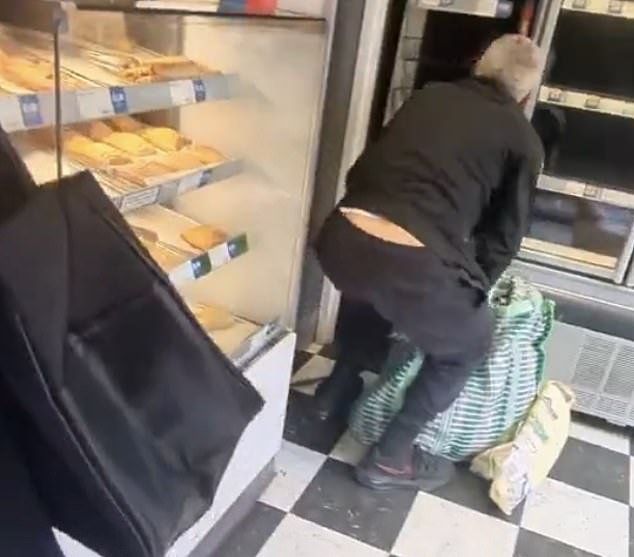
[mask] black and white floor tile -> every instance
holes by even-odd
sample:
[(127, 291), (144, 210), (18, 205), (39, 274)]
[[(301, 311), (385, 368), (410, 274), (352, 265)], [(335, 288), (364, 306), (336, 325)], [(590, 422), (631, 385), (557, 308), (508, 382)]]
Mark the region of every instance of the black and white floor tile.
[(345, 431), (312, 419), (308, 411), (317, 380), (328, 375), (332, 368), (331, 352), (314, 347), (307, 353), (300, 353), (297, 358), (283, 449), (278, 461), (278, 476), (244, 525), (220, 550), (218, 557), (536, 557), (634, 557), (634, 454), (629, 432), (602, 423), (579, 418), (573, 426), (570, 440), (549, 479), (510, 518), (497, 511), (487, 495), (487, 485), (464, 468), (451, 485), (433, 494), (400, 492), (376, 493), (358, 486), (352, 479), (352, 469), (365, 452)]

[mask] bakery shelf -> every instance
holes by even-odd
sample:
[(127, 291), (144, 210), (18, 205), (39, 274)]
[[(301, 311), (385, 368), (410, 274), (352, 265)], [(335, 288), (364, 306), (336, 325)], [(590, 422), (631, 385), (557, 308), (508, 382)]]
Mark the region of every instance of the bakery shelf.
[(238, 368), (245, 369), (261, 355), (270, 345), (278, 340), (285, 334), (285, 330), (281, 327), (277, 319), (262, 326), (255, 324), (250, 321), (237, 317), (234, 326), (225, 330), (214, 331), (210, 333), (212, 339), (234, 363)]
[(228, 161), (174, 177), (170, 176), (160, 179), (154, 183), (124, 193), (113, 191), (110, 196), (114, 204), (121, 212), (126, 213), (159, 203), (167, 206), (178, 196), (185, 193), (232, 177), (240, 173), (242, 169), (242, 161), (228, 160)]
[(513, 9), (513, 2), (506, 0), (417, 0), (417, 7), (429, 10), (451, 12), (490, 18), (507, 18), (511, 16)]
[(545, 85), (540, 88), (539, 97), (540, 102), (549, 104), (612, 115), (627, 118), (634, 118), (634, 100), (617, 98), (598, 94), (590, 92)]
[[(238, 75), (217, 73), (192, 79), (109, 87), (89, 87), (61, 93), (62, 123), (69, 124), (105, 118), (122, 114), (133, 114), (173, 108), (197, 103), (234, 98), (238, 83)], [(44, 92), (28, 94), (0, 94), (0, 123), (5, 131), (9, 132), (53, 126), (55, 122), (55, 92)]]
[(240, 234), (217, 246), (183, 263), (169, 271), (168, 275), (174, 285), (178, 285), (204, 277), (235, 259), (248, 252), (249, 248), (246, 234)]
[[(613, 279), (614, 275), (614, 270), (605, 267), (568, 259), (566, 257), (538, 249), (532, 249), (532, 245), (530, 241), (526, 243), (524, 241), (518, 255), (520, 259), (537, 263), (550, 267), (563, 268), (581, 274), (609, 280)], [(546, 248), (552, 246), (540, 246)]]
[(544, 174), (539, 178), (538, 187), (540, 190), (549, 191), (586, 199), (624, 208), (634, 209), (634, 194), (605, 187), (596, 184)]
[(183, 239), (183, 234), (189, 230), (198, 226), (199, 222), (159, 205), (151, 205), (126, 214), (126, 219), (143, 242), (143, 235), (148, 234), (155, 235), (156, 239), (151, 241), (159, 253), (166, 255), (163, 261), (157, 261), (165, 270), (173, 284), (177, 286), (202, 278), (248, 252), (249, 246), (246, 234), (228, 235), (226, 240), (206, 250), (194, 248)]
[(600, 15), (605, 15), (630, 19), (634, 19), (634, 3), (624, 0), (564, 0), (562, 7), (563, 10), (583, 12)]

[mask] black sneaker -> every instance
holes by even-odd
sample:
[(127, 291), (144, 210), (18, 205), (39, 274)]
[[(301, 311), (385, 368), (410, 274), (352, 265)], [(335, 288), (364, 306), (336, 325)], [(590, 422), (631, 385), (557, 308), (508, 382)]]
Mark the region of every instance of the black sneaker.
[(383, 490), (406, 489), (430, 492), (438, 489), (451, 482), (455, 475), (455, 465), (450, 461), (444, 458), (432, 455), (417, 448), (413, 451), (412, 465), (404, 470), (396, 470), (385, 464), (377, 447), (374, 447), (356, 469), (355, 474), (357, 480), (361, 485), (374, 490)]
[(315, 408), (315, 412), (318, 418), (324, 421), (331, 420), (338, 420), (346, 423), (352, 407), (363, 391), (363, 380), (357, 371), (352, 369), (341, 370), (335, 370), (332, 375), (322, 382), (317, 389), (314, 399)]

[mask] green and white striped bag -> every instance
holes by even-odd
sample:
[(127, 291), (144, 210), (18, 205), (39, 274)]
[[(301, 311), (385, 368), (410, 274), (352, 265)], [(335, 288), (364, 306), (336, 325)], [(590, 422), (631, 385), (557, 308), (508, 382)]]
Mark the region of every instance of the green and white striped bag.
[[(426, 451), (456, 461), (467, 460), (503, 441), (506, 434), (525, 414), (537, 395), (542, 378), (544, 363), (544, 345), (551, 331), (554, 319), (554, 303), (544, 299), (537, 289), (519, 277), (505, 274), (491, 291), (489, 301), (496, 319), (493, 343), (487, 360), (470, 376), (462, 393), (450, 408), (426, 425), (417, 440), (417, 444)], [(395, 347), (380, 377), (362, 396), (353, 409), (349, 425), (352, 435), (363, 444), (372, 445), (378, 441), (393, 418), (402, 407), (406, 391), (416, 377), (424, 358), (416, 349), (403, 350), (406, 340), (395, 338)]]

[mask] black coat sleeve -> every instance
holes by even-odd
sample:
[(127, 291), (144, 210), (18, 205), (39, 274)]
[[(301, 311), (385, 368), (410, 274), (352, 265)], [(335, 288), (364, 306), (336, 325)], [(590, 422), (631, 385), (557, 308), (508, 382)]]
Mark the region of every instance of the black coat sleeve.
[(477, 260), (492, 284), (496, 282), (520, 249), (522, 239), (528, 229), (537, 181), (542, 165), (542, 156), (515, 157), (508, 163), (503, 184), (495, 191), (490, 204), (475, 232), (476, 254)]

